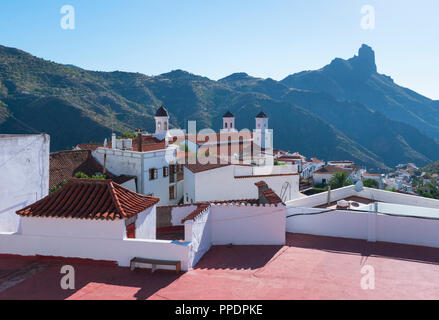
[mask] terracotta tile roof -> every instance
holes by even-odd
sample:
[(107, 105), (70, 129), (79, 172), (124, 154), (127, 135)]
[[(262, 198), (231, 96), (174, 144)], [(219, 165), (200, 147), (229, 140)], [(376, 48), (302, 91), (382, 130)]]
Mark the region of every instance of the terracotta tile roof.
[(367, 172), (363, 173), (363, 176), (375, 176), (379, 177), (383, 176), (379, 173), (370, 173)]
[(300, 174), (298, 173), (287, 173), (283, 174), (274, 174), (260, 175), (256, 175), (240, 176), (236, 176), (233, 178), (237, 179), (254, 178), (272, 177), (281, 176), (296, 176)]
[(269, 203), (270, 204), (279, 204), (284, 202), (280, 199), (280, 198), (272, 189), (268, 187), (267, 183), (264, 181), (260, 181), (255, 183), (256, 187), (258, 188), (260, 197), (258, 200), (259, 203), (264, 203), (265, 201)]
[(198, 163), (192, 164), (186, 164), (185, 167), (189, 170), (194, 173), (197, 173), (211, 170), (228, 166), (232, 165), (230, 163), (226, 164), (216, 163), (218, 164), (201, 164), (197, 162)]
[(117, 176), (111, 179), (118, 184), (122, 184), (138, 177), (135, 176), (127, 175), (119, 175), (121, 176)]
[[(165, 140), (160, 140), (153, 136), (142, 136), (142, 152), (146, 152), (159, 150), (166, 149), (166, 144)], [(139, 147), (138, 141), (139, 143), (139, 138), (137, 137), (133, 139), (132, 140), (132, 151), (140, 152)]]
[(283, 202), (280, 198), (272, 189), (269, 189), (265, 191), (264, 190), (263, 194), (267, 201), (271, 204), (276, 204), (283, 203)]
[(66, 185), (37, 202), (18, 211), (17, 214), (21, 216), (32, 217), (43, 217), (106, 220), (111, 220), (129, 218), (134, 216), (159, 202), (160, 198), (138, 194), (127, 189), (109, 180), (72, 179)]
[[(63, 181), (72, 179), (77, 172), (81, 172), (91, 177), (94, 175), (103, 173), (103, 167), (92, 155), (90, 150), (73, 150), (69, 151), (62, 151), (50, 154), (49, 173), (49, 188), (60, 185)], [(108, 178), (119, 184), (122, 184), (137, 177), (126, 175), (117, 176), (107, 170), (105, 174)]]
[[(89, 176), (93, 176), (97, 173), (103, 173), (103, 168), (93, 157), (90, 150), (72, 150), (70, 151), (62, 151), (50, 154), (49, 173), (49, 188), (56, 186), (66, 180), (70, 180), (77, 172), (83, 172)], [(110, 179), (114, 177), (113, 173), (107, 171), (106, 174)]]
[(86, 143), (82, 144), (78, 144), (75, 148), (75, 150), (86, 150), (95, 151), (97, 148), (102, 147), (103, 147), (103, 143)]
[(303, 160), (304, 158), (300, 156), (282, 156), (276, 159), (276, 160), (280, 161), (289, 162), (295, 162), (299, 160)]
[(336, 173), (347, 172), (350, 170), (347, 168), (345, 168), (337, 166), (327, 165), (315, 171), (314, 174), (325, 174)]
[(208, 202), (203, 202), (205, 203), (201, 203), (197, 204), (197, 208), (182, 220), (181, 222), (184, 223), (189, 220), (193, 220), (199, 215), (207, 209), (211, 204)]

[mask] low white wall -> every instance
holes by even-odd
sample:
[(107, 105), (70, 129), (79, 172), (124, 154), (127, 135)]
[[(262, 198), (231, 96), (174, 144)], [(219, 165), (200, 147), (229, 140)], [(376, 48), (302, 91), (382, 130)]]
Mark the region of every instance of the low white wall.
[(286, 241), (285, 225), (286, 223), (286, 210), (285, 206), (238, 206), (230, 204), (217, 206), (213, 205), (207, 209), (194, 220), (186, 221), (185, 225), (185, 241), (190, 243), (189, 265), (195, 266), (204, 254), (209, 250), (212, 245), (225, 245), (229, 244), (242, 245), (284, 245)]
[(289, 207), (287, 209), (287, 216), (293, 215), (295, 216), (287, 218), (286, 231), (289, 232), (337, 237), (367, 240), (373, 242), (378, 241), (434, 247), (439, 247), (439, 220), (395, 216), (387, 215), (371, 212), (360, 212), (339, 210), (331, 212), (319, 214), (312, 214), (317, 212), (326, 211), (324, 209)]
[(376, 233), (378, 241), (393, 242), (397, 243), (410, 244), (432, 247), (439, 247), (439, 220), (424, 219), (405, 217), (399, 217), (384, 215), (377, 215), (377, 228)]
[(212, 245), (219, 245), (231, 244), (242, 245), (285, 245), (285, 240), (286, 209), (285, 206), (273, 206), (269, 205), (263, 206), (236, 206), (232, 205), (221, 206), (211, 207), (211, 219)]
[(190, 241), (190, 250), (189, 263), (191, 266), (195, 266), (205, 253), (211, 248), (212, 244), (212, 235), (211, 231), (212, 227), (211, 220), (211, 208), (207, 208), (205, 212), (198, 216), (195, 220), (187, 221), (185, 224), (185, 241)]
[(181, 226), (183, 225), (182, 220), (186, 217), (198, 207), (195, 205), (188, 205), (186, 206), (176, 207), (172, 207), (171, 212), (172, 216), (171, 220), (172, 226)]
[(337, 237), (346, 238), (361, 239), (368, 240), (368, 218), (367, 213), (362, 213), (343, 211), (335, 211), (328, 213), (314, 214), (323, 211), (322, 209), (306, 208), (287, 208), (287, 215), (298, 215), (296, 216), (287, 218), (286, 225), (287, 232)]
[[(287, 207), (295, 206), (296, 207), (312, 207), (320, 205), (327, 203), (328, 195), (327, 191), (322, 193), (316, 194), (314, 195), (296, 199), (286, 202)], [(337, 201), (344, 198), (355, 195), (360, 196), (360, 194), (355, 192), (355, 186), (351, 185), (353, 186), (348, 186), (343, 188), (332, 190), (330, 196), (330, 201)]]
[[(14, 234), (0, 233), (0, 254), (11, 254), (27, 256), (32, 256), (36, 255), (72, 258), (78, 258), (117, 262), (119, 266), (129, 267), (130, 260), (135, 257), (139, 257), (168, 260), (180, 260), (182, 263), (182, 270), (186, 270), (190, 267), (189, 262), (189, 245), (186, 243), (180, 243), (171, 241), (132, 239), (117, 239), (87, 238), (47, 236), (37, 236)], [(162, 266), (163, 269), (173, 269), (173, 267)]]

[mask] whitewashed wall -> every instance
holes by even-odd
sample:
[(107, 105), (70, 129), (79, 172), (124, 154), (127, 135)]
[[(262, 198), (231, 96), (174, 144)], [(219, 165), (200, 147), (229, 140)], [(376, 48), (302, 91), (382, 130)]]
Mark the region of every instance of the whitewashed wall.
[[(235, 178), (236, 168), (231, 165), (212, 170), (194, 173), (185, 168), (185, 193), (189, 194), (189, 203), (191, 199), (195, 202), (222, 200), (232, 200), (239, 199), (258, 198), (258, 189), (254, 184), (262, 180), (280, 196), (283, 184), (287, 181), (291, 187), (291, 192), (288, 192), (287, 201), (299, 197), (299, 175), (267, 176), (262, 177), (260, 176), (248, 178)], [(250, 174), (253, 172), (251, 167), (243, 167), (239, 169), (242, 177), (246, 173)], [(260, 168), (260, 174), (264, 173), (263, 168)]]
[(318, 173), (314, 173), (313, 176), (313, 183), (314, 185), (318, 185), (322, 184), (324, 179), (325, 179), (326, 182), (325, 182), (327, 185), (333, 176), (333, 174), (326, 174)]
[(287, 218), (286, 228), (287, 232), (296, 233), (318, 235), (366, 240), (372, 242), (378, 241), (434, 247), (439, 247), (439, 220), (425, 219), (406, 217), (401, 217), (378, 214), (371, 212), (337, 211), (315, 215), (311, 213), (321, 212), (324, 209), (287, 207), (287, 215), (294, 215), (302, 213), (309, 213)]
[(211, 208), (207, 208), (205, 211), (194, 220), (186, 221), (185, 226), (185, 241), (190, 243), (190, 248), (189, 261), (191, 266), (195, 266), (205, 253), (211, 248), (212, 244), (212, 236), (211, 232), (212, 226), (210, 219), (211, 213)]
[(172, 226), (180, 226), (184, 225), (180, 222), (198, 207), (195, 205), (186, 205), (188, 206), (174, 207), (172, 208), (171, 215), (172, 215), (171, 220)]
[[(315, 213), (323, 211), (322, 209), (308, 208), (302, 208), (288, 207), (286, 211), (288, 216), (293, 214), (298, 216), (286, 218), (286, 232), (328, 236), (346, 238), (361, 239), (368, 240), (368, 215), (364, 213), (360, 213), (344, 211), (336, 211), (328, 213), (316, 214)], [(305, 214), (303, 215), (299, 215), (296, 214)]]
[(136, 238), (141, 239), (156, 239), (156, 231), (157, 227), (156, 216), (156, 206), (153, 206), (138, 214), (136, 222)]
[(132, 179), (128, 181), (125, 181), (127, 182), (121, 184), (121, 186), (123, 186), (125, 188), (134, 192), (137, 192), (137, 186), (135, 180), (136, 179)]
[[(37, 255), (89, 259), (104, 261), (113, 261), (117, 262), (119, 266), (128, 267), (131, 259), (134, 257), (142, 257), (155, 259), (172, 260), (178, 260), (182, 262), (182, 270), (186, 270), (190, 267), (189, 262), (189, 244), (170, 241), (135, 239), (114, 239), (92, 238), (83, 238), (59, 236), (41, 236), (0, 233), (0, 254), (11, 254), (27, 256), (32, 256)], [(164, 266), (158, 268), (169, 269), (174, 269), (170, 266)]]
[(15, 214), (16, 211), (39, 200), (48, 194), (49, 186), (49, 165), (50, 137), (44, 133), (40, 135), (0, 135), (0, 178), (0, 219), (0, 232), (17, 232), (20, 228), (20, 220), (19, 216)]
[(57, 218), (31, 217), (22, 217), (22, 234), (28, 236), (43, 236), (77, 238), (91, 238), (95, 239), (99, 238), (104, 239), (123, 239), (126, 233), (126, 229), (124, 220), (116, 220), (112, 221), (102, 220), (92, 220)]
[(241, 245), (285, 245), (286, 210), (285, 206), (273, 206), (269, 205), (263, 206), (253, 206), (220, 205), (211, 207), (210, 214), (210, 218), (212, 238), (212, 245), (219, 245), (231, 244)]
[[(159, 205), (164, 205), (175, 204), (179, 202), (183, 196), (184, 181), (182, 181), (171, 184), (169, 177), (163, 177), (163, 167), (169, 166), (170, 161), (175, 161), (175, 158), (170, 151), (162, 150), (141, 153), (137, 152), (122, 150), (118, 150), (103, 148), (99, 148), (92, 154), (102, 166), (104, 162), (104, 154), (107, 154), (106, 166), (109, 171), (119, 175), (123, 174), (137, 176), (137, 192), (144, 194), (151, 194), (160, 198)], [(152, 167), (158, 169), (157, 179), (153, 180), (149, 180), (149, 171)], [(169, 200), (169, 187), (174, 184), (176, 196), (174, 200)]]

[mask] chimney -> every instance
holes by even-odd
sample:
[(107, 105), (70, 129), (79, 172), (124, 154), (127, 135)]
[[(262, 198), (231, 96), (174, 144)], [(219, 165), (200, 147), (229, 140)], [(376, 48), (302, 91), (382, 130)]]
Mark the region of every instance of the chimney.
[(138, 152), (143, 152), (142, 145), (142, 130), (140, 129), (139, 128), (137, 132), (138, 140)]
[(116, 134), (114, 133), (112, 133), (112, 141), (111, 139), (112, 147), (111, 145), (112, 149), (116, 149)]
[(265, 203), (266, 201), (264, 194), (264, 192), (268, 190), (268, 186), (265, 181), (261, 181), (254, 184), (258, 187), (258, 202), (261, 203)]

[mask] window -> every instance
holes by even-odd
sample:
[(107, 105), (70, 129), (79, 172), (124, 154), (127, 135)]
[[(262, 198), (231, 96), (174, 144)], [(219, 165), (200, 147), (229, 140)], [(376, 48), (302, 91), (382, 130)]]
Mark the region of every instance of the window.
[(168, 124), (165, 120), (164, 125), (164, 130), (168, 130)]
[(228, 128), (228, 124), (229, 123), (225, 122), (225, 128)]
[(169, 189), (169, 198), (170, 200), (174, 200), (175, 198), (175, 190), (174, 186), (170, 186)]
[(172, 175), (176, 173), (176, 165), (172, 164), (170, 166), (170, 174)]
[(161, 122), (158, 122), (157, 125), (158, 130), (161, 130)]
[(152, 169), (149, 169), (149, 172), (150, 180), (154, 180), (158, 178), (158, 170), (154, 168), (150, 168)]
[(168, 177), (169, 175), (169, 167), (163, 167), (163, 177)]

